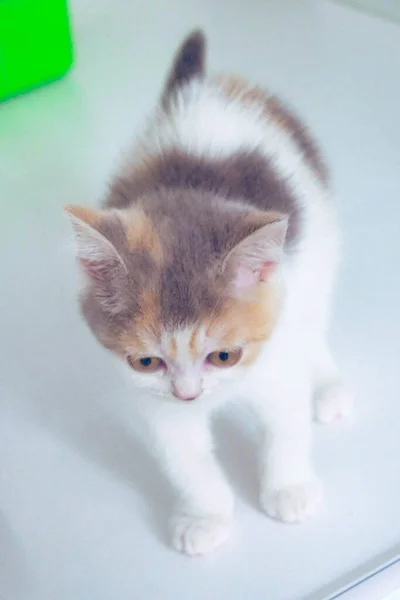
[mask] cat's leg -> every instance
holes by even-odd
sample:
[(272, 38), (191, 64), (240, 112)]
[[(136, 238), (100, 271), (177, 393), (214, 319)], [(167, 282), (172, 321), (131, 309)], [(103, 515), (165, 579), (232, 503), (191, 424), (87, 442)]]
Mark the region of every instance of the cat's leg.
[(326, 424), (345, 418), (352, 416), (354, 407), (354, 397), (350, 390), (348, 390), (341, 377), (337, 366), (332, 356), (329, 347), (324, 339), (316, 347), (314, 366), (314, 416), (317, 421), (321, 423)]
[(171, 522), (172, 532), (172, 545), (177, 550), (190, 555), (203, 554), (210, 552), (225, 542), (230, 535), (233, 524), (233, 513), (234, 503), (232, 493), (213, 455), (211, 435), (207, 416), (190, 406), (183, 406), (175, 410), (167, 411), (152, 424), (157, 443), (160, 460), (172, 484), (180, 496)]
[(322, 487), (314, 471), (311, 461), (311, 432), (312, 418), (311, 379), (308, 372), (287, 370), (266, 383), (268, 387), (264, 392), (265, 397), (256, 398), (255, 405), (264, 425), (265, 435), (261, 451), (261, 504), (268, 516), (290, 523), (303, 522), (314, 514), (322, 497)]

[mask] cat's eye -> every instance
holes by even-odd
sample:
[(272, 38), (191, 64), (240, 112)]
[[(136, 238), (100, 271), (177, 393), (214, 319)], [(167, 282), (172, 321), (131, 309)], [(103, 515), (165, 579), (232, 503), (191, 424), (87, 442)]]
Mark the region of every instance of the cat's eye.
[(226, 350), (218, 351), (210, 353), (207, 357), (207, 362), (214, 366), (222, 368), (226, 368), (231, 367), (237, 364), (240, 360), (242, 356), (242, 349), (235, 349), (233, 350)]
[(133, 369), (139, 372), (148, 373), (153, 373), (159, 370), (165, 366), (165, 364), (161, 359), (157, 357), (153, 357), (149, 356), (150, 357), (146, 357), (138, 358), (128, 357), (128, 362)]

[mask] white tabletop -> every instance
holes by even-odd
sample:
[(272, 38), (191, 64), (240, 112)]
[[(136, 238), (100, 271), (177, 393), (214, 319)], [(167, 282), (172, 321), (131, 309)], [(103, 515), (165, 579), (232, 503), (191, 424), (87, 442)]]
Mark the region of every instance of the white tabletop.
[[(400, 548), (400, 318), (400, 231), (400, 28), (323, 0), (145, 0), (77, 0), (73, 1), (78, 65), (67, 80), (0, 106), (0, 334), (0, 589), (6, 600), (222, 600), (320, 600), (331, 595), (363, 565), (377, 565), (377, 556), (393, 556)], [(171, 551), (165, 542), (170, 492), (132, 432), (129, 397), (106, 354), (97, 346), (79, 317), (75, 299), (76, 269), (69, 245), (70, 234), (61, 209), (65, 203), (97, 203), (120, 150), (129, 141), (156, 100), (173, 52), (183, 36), (195, 25), (203, 25), (210, 37), (210, 62), (213, 68), (237, 71), (284, 94), (304, 114), (323, 142), (333, 169), (344, 230), (344, 260), (337, 291), (332, 340), (340, 364), (359, 397), (356, 423), (315, 429), (315, 459), (325, 486), (326, 503), (317, 518), (305, 526), (291, 527), (272, 522), (258, 511), (255, 448), (248, 431), (229, 421), (218, 425), (222, 459), (238, 495), (237, 530), (232, 542), (209, 559), (189, 560)]]
[(400, 562), (396, 561), (396, 563), (384, 569), (360, 582), (356, 582), (349, 590), (342, 594), (334, 596), (336, 598), (342, 598), (342, 600), (400, 600)]

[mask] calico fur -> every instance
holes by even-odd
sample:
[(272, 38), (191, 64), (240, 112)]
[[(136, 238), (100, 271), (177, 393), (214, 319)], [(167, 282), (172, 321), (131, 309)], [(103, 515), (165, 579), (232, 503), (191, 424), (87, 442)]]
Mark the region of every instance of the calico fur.
[[(233, 76), (208, 77), (205, 72), (205, 37), (198, 31), (189, 36), (178, 51), (157, 108), (125, 164), (115, 176), (102, 210), (73, 206), (67, 207), (76, 235), (78, 260), (86, 278), (81, 300), (83, 315), (97, 340), (115, 355), (133, 383), (132, 401), (150, 425), (152, 444), (179, 497), (171, 525), (172, 546), (187, 554), (205, 554), (226, 541), (232, 528), (234, 504), (231, 490), (214, 457), (209, 424), (211, 416), (235, 396), (250, 404), (258, 415), (265, 431), (260, 450), (260, 505), (269, 516), (288, 522), (301, 522), (313, 515), (323, 494), (310, 457), (312, 417), (326, 423), (351, 413), (351, 398), (342, 383), (326, 341), (332, 288), (337, 264), (339, 238), (327, 167), (315, 140), (299, 118), (276, 97)], [(221, 351), (241, 358), (229, 368), (219, 368), (208, 357)], [(148, 373), (140, 361), (162, 366)]]

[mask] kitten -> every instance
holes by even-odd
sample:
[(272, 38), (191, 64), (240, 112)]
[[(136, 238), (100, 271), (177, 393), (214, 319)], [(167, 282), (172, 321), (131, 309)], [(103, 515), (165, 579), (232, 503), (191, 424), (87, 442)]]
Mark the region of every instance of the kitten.
[(267, 433), (260, 449), (261, 507), (272, 517), (287, 522), (301, 522), (313, 515), (323, 494), (310, 459), (311, 416), (325, 423), (349, 414), (352, 400), (346, 391), (326, 343), (327, 320), (338, 249), (338, 235), (334, 205), (330, 197), (328, 172), (315, 142), (301, 122), (275, 97), (235, 77), (206, 77), (204, 66), (205, 41), (202, 32), (194, 32), (185, 40), (176, 57), (159, 106), (128, 163), (114, 179), (103, 210), (77, 206), (67, 206), (76, 236), (78, 257), (86, 282), (81, 300), (83, 315), (98, 341), (118, 357), (130, 374), (134, 388), (132, 399), (148, 420), (159, 459), (181, 497), (172, 521), (172, 545), (186, 554), (205, 554), (226, 541), (232, 529), (234, 505), (231, 491), (213, 455), (209, 426), (210, 416), (233, 396), (242, 396), (255, 409)]

